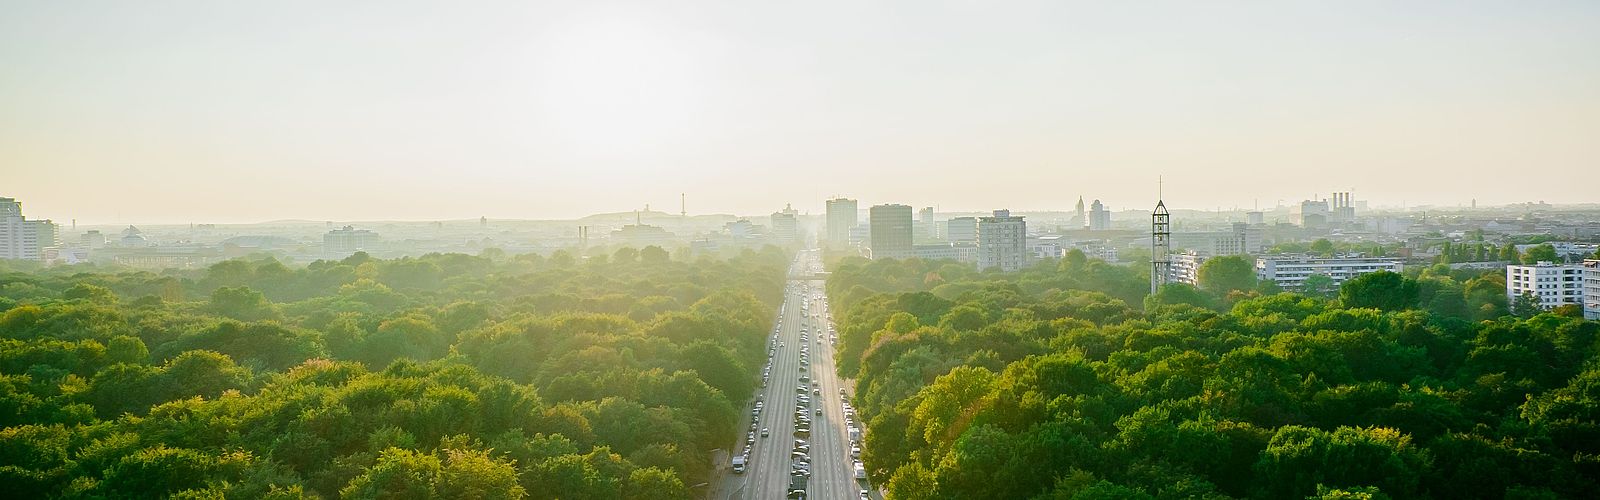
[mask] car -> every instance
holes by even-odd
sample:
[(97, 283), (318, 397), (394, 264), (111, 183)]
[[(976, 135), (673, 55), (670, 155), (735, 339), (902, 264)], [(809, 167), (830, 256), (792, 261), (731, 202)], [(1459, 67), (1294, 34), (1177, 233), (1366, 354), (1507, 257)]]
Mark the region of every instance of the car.
[(868, 490), (862, 489), (864, 490), (860, 490), (860, 499), (863, 500), (870, 500), (870, 495), (869, 490)]
[(769, 428), (763, 427), (760, 432), (761, 437), (768, 437), (770, 433)]

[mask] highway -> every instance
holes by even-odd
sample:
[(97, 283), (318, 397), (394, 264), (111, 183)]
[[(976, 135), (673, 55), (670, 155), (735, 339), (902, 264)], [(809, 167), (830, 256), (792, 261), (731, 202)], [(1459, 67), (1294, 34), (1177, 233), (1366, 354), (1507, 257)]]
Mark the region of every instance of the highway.
[[(762, 408), (751, 424), (753, 402), (746, 402), (744, 425), (755, 433), (746, 473), (737, 474), (724, 467), (713, 480), (710, 496), (717, 499), (760, 499), (795, 498), (790, 488), (794, 464), (800, 460), (795, 455), (796, 439), (804, 439), (809, 448), (804, 455), (810, 464), (811, 476), (806, 480), (805, 499), (859, 499), (866, 486), (855, 478), (841, 390), (847, 393), (853, 389), (834, 372), (834, 356), (821, 280), (790, 279), (775, 336), (768, 341), (773, 346), (765, 386), (757, 392)], [(798, 255), (790, 272), (791, 276), (809, 276), (820, 270), (820, 251), (808, 250)], [(811, 422), (809, 435), (797, 436), (797, 404), (803, 405), (803, 413)], [(802, 346), (810, 367), (802, 371)], [(732, 455), (743, 453), (744, 443), (742, 439)], [(804, 403), (796, 401), (802, 394), (810, 400)], [(809, 377), (809, 382), (800, 382), (802, 375)], [(764, 427), (769, 436), (760, 436)]]

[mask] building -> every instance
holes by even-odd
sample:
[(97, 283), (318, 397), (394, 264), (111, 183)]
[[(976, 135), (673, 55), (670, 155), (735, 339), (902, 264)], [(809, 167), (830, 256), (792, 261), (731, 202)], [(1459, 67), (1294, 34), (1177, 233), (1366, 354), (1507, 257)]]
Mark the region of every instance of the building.
[(1029, 237), (1027, 245), (1029, 253), (1033, 259), (1058, 259), (1064, 256), (1069, 246), (1069, 242), (1060, 235), (1044, 235), (1046, 236)]
[(1600, 260), (1592, 259), (1587, 259), (1581, 264), (1584, 270), (1583, 278), (1584, 318), (1592, 320), (1600, 320)]
[(1264, 224), (1264, 213), (1260, 211), (1252, 211), (1246, 213), (1247, 223), (1251, 225), (1259, 225)]
[(838, 246), (847, 246), (853, 244), (850, 235), (852, 229), (858, 225), (858, 205), (856, 200), (843, 198), (837, 198), (826, 201), (826, 207), (827, 241), (831, 244)]
[(372, 231), (363, 229), (357, 229), (347, 225), (342, 228), (328, 231), (324, 236), (324, 254), (330, 258), (341, 258), (358, 252), (371, 250), (375, 248), (380, 240), (378, 234)]
[(1325, 258), (1297, 255), (1281, 255), (1277, 256), (1262, 256), (1256, 260), (1257, 279), (1273, 282), (1283, 290), (1300, 290), (1305, 279), (1314, 275), (1323, 275), (1332, 279), (1334, 286), (1340, 285), (1346, 280), (1362, 274), (1381, 271), (1401, 272), (1404, 266), (1399, 259), (1366, 257), (1343, 257)]
[(1106, 206), (1104, 206), (1100, 200), (1097, 199), (1092, 202), (1090, 210), (1088, 214), (1088, 223), (1087, 228), (1090, 230), (1101, 231), (1110, 229), (1110, 213)]
[(1189, 251), (1170, 255), (1169, 282), (1183, 283), (1193, 286), (1198, 286), (1198, 270), (1209, 257), (1193, 251)]
[(772, 238), (773, 242), (781, 246), (792, 245), (799, 242), (800, 232), (797, 212), (787, 205), (785, 209), (771, 215)]
[(1230, 229), (1225, 231), (1195, 232), (1173, 233), (1171, 247), (1176, 250), (1191, 250), (1203, 255), (1210, 256), (1249, 254), (1260, 254), (1264, 247), (1261, 227), (1243, 223), (1233, 223)]
[(1071, 218), (1068, 222), (1068, 227), (1085, 227), (1087, 224), (1084, 200), (1081, 195), (1080, 195), (1075, 205), (1073, 214)]
[(1508, 302), (1513, 303), (1522, 295), (1531, 295), (1538, 299), (1539, 308), (1546, 310), (1566, 304), (1584, 305), (1584, 281), (1586, 269), (1584, 265), (1568, 265), (1542, 261), (1532, 265), (1510, 265), (1506, 267), (1506, 291)]
[(971, 244), (975, 245), (977, 242), (977, 230), (978, 220), (974, 217), (957, 217), (946, 221), (946, 227), (945, 234), (948, 241), (953, 244)]
[(1003, 272), (1014, 272), (1024, 267), (1028, 260), (1026, 225), (1022, 216), (1012, 216), (1009, 210), (994, 210), (992, 216), (978, 218), (978, 249), (977, 266), (979, 270), (997, 269)]
[(100, 249), (106, 247), (107, 241), (106, 237), (100, 230), (90, 230), (80, 236), (80, 246), (85, 249), (94, 250)]
[(1301, 202), (1296, 218), (1296, 223), (1305, 228), (1322, 228), (1327, 226), (1330, 221), (1331, 211), (1327, 200), (1306, 200)]
[(50, 220), (27, 220), (21, 211), (21, 204), (12, 198), (0, 198), (0, 259), (27, 260), (44, 262), (45, 258), (45, 248), (57, 247), (58, 227)]
[(936, 244), (914, 245), (914, 251), (915, 257), (925, 260), (951, 260), (969, 264), (975, 263), (977, 259), (978, 249), (975, 245), (969, 244)]
[(617, 244), (637, 247), (641, 247), (653, 245), (665, 248), (677, 241), (676, 235), (661, 227), (639, 223), (637, 224), (625, 225), (620, 228), (610, 232), (609, 241)]
[(1348, 224), (1355, 221), (1355, 206), (1354, 206), (1351, 193), (1347, 192), (1335, 192), (1332, 199), (1327, 201), (1330, 205), (1329, 216), (1329, 222), (1335, 224)]
[(871, 256), (875, 259), (886, 258), (908, 258), (913, 256), (912, 229), (913, 223), (911, 206), (897, 204), (875, 205), (869, 209), (870, 243)]
[(130, 225), (121, 232), (121, 236), (118, 241), (119, 246), (126, 248), (137, 248), (153, 246), (153, 244), (148, 237), (144, 236), (143, 232), (135, 226)]
[(1519, 244), (1514, 246), (1520, 254), (1528, 252), (1531, 248), (1546, 244), (1550, 245), (1554, 250), (1557, 256), (1564, 262), (1580, 262), (1595, 255), (1600, 249), (1600, 244), (1592, 243), (1561, 241), (1552, 241), (1540, 244)]
[(914, 230), (914, 240), (919, 241), (926, 241), (938, 238), (938, 233), (934, 218), (934, 211), (933, 207), (923, 207), (917, 211), (917, 221)]

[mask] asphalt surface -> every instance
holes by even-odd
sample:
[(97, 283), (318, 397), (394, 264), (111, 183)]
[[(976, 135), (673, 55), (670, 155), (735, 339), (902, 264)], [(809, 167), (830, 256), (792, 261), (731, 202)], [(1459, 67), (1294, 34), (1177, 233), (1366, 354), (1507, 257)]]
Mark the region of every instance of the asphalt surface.
[[(805, 439), (810, 448), (806, 457), (811, 465), (811, 476), (807, 479), (806, 499), (858, 499), (866, 486), (855, 478), (841, 390), (850, 391), (849, 382), (835, 375), (833, 346), (828, 329), (828, 318), (821, 280), (791, 280), (788, 284), (776, 340), (783, 345), (775, 349), (770, 359), (766, 386), (759, 390), (762, 409), (755, 419), (755, 440), (750, 451), (748, 469), (742, 475), (723, 468), (714, 481), (709, 496), (716, 499), (784, 499), (789, 492), (796, 439)], [(810, 436), (795, 436), (798, 386), (805, 386), (810, 401), (804, 413), (812, 419)], [(820, 253), (808, 250), (798, 256), (790, 275), (820, 270)], [(801, 371), (801, 328), (809, 332), (808, 370)], [(750, 429), (752, 401), (744, 404), (746, 429)], [(800, 375), (808, 375), (817, 386), (799, 382)], [(743, 452), (745, 442), (741, 441), (732, 453), (736, 455)], [(761, 437), (761, 428), (767, 428), (769, 436)]]

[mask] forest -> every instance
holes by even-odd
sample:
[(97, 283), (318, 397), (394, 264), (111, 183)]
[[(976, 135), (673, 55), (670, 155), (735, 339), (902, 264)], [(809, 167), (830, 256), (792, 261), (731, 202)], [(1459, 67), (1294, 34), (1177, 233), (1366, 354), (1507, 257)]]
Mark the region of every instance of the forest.
[(689, 498), (708, 475), (712, 451), (735, 441), (741, 405), (752, 393), (783, 284), (788, 257), (773, 247), (718, 259), (676, 260), (659, 247), (588, 255), (437, 254), (386, 260), (361, 254), (292, 268), (270, 258), (231, 259), (196, 271), (147, 272), (79, 266), (0, 271), (0, 482), (9, 498)]
[(1364, 275), (1335, 288), (1289, 294), (1255, 282), (1247, 267), (1220, 257), (1201, 267), (1199, 287), (1171, 283), (1148, 295), (1148, 271), (1110, 264), (1075, 253), (1012, 274), (980, 273), (964, 266), (936, 262), (831, 258), (828, 292), (839, 314), (841, 375), (856, 378), (855, 406), (867, 424), (863, 456), (871, 477), (895, 500), (963, 498), (1593, 498), (1600, 476), (1600, 377), (1596, 344), (1600, 326), (1570, 307), (1546, 312), (1506, 303), (1502, 272), (1454, 271), (1443, 265)]

